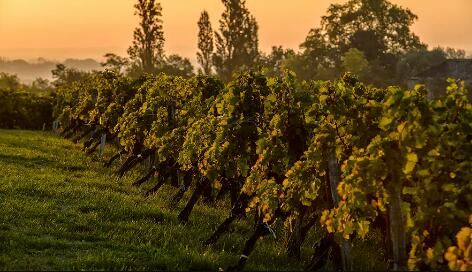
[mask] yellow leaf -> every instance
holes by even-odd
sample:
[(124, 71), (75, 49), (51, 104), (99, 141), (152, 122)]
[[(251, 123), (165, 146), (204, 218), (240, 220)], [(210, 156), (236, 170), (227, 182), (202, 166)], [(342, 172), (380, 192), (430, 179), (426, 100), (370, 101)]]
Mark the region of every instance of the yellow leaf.
[(386, 127), (392, 123), (393, 119), (394, 118), (384, 116), (384, 118), (383, 116), (379, 123), (379, 127), (382, 129), (386, 130)]
[(447, 261), (452, 262), (456, 261), (457, 259), (457, 255), (456, 255), (453, 253), (448, 251), (448, 252), (445, 253), (444, 256)]
[(403, 170), (404, 173), (407, 174), (411, 173), (414, 169), (415, 166), (418, 161), (418, 158), (416, 153), (408, 153), (407, 156), (407, 162)]
[(289, 186), (289, 180), (288, 179), (284, 179), (283, 184), (283, 185), (285, 188)]
[(273, 94), (271, 94), (267, 96), (266, 99), (271, 102), (273, 102), (277, 101), (277, 97)]
[(462, 250), (465, 251), (471, 242), (472, 238), (472, 229), (468, 227), (463, 227), (457, 234), (456, 236), (457, 242), (458, 247)]
[(406, 122), (402, 122), (401, 124), (397, 126), (397, 131), (400, 133), (403, 131), (406, 125)]
[(432, 259), (434, 254), (432, 253), (434, 253), (432, 248), (428, 248), (426, 252), (427, 257), (428, 259)]
[(439, 156), (440, 154), (437, 149), (434, 149), (428, 152), (428, 156)]
[(268, 79), (267, 80), (267, 86), (274, 86), (277, 82), (278, 81), (274, 78), (270, 78)]
[(399, 140), (400, 134), (397, 132), (391, 132), (392, 133), (389, 133), (388, 137), (390, 138), (388, 139), (395, 140)]
[(408, 156), (407, 157), (408, 161), (410, 161), (417, 162), (418, 160), (417, 154), (415, 153), (410, 153), (406, 155)]
[(319, 100), (322, 104), (323, 103), (327, 100), (328, 96), (326, 95), (321, 95), (319, 96)]
[(216, 180), (213, 184), (214, 188), (218, 190), (222, 188), (222, 185), (220, 181), (218, 180)]

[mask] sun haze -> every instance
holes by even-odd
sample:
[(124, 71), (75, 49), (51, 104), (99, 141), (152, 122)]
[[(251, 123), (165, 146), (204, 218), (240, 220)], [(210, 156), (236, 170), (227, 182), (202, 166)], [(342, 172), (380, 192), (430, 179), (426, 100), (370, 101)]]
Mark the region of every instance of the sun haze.
[[(67, 58), (100, 58), (104, 53), (112, 52), (126, 56), (126, 49), (131, 43), (133, 30), (138, 23), (133, 8), (135, 0), (0, 0), (0, 57), (30, 59), (40, 57), (60, 60)], [(273, 45), (280, 45), (298, 50), (298, 45), (303, 41), (310, 28), (317, 26), (330, 3), (342, 3), (347, 1), (319, 0), (247, 0), (248, 7), (259, 23), (260, 48), (267, 53)], [(392, 0), (392, 2), (412, 10), (419, 18), (413, 27), (413, 31), (420, 36), (421, 40), (431, 46), (456, 47), (472, 52), (472, 18), (472, 0), (451, 0), (446, 2), (437, 0)], [(215, 30), (218, 26), (218, 20), (224, 8), (219, 0), (162, 0), (164, 28), (166, 40), (166, 53), (179, 53), (194, 60), (197, 47), (197, 22), (201, 11), (205, 9), (209, 12)]]

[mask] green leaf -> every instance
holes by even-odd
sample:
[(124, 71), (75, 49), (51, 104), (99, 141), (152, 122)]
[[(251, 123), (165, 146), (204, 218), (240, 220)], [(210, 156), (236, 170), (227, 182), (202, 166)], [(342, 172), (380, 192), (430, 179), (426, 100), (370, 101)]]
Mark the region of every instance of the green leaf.
[(423, 148), (426, 144), (426, 138), (424, 134), (419, 134), (418, 136), (417, 134), (415, 146), (417, 148)]
[(241, 176), (246, 177), (249, 170), (249, 165), (247, 164), (247, 160), (242, 158), (238, 161), (238, 165), (241, 172)]
[(274, 94), (271, 94), (267, 96), (266, 99), (271, 102), (276, 102), (277, 98)]
[(358, 222), (358, 232), (362, 239), (364, 239), (369, 231), (369, 226), (370, 222), (368, 221), (363, 220), (363, 221)]
[(434, 149), (428, 152), (428, 156), (435, 157), (440, 156), (440, 154), (437, 148), (435, 149)]
[(457, 191), (458, 188), (457, 188), (455, 184), (452, 184), (448, 183), (450, 184), (445, 184), (441, 186), (442, 190), (448, 192), (453, 192)]
[(413, 187), (404, 187), (403, 190), (403, 194), (415, 195), (417, 192), (417, 190)]
[(217, 104), (216, 102), (216, 106), (217, 112), (218, 114), (222, 114), (223, 108), (223, 102), (218, 102)]

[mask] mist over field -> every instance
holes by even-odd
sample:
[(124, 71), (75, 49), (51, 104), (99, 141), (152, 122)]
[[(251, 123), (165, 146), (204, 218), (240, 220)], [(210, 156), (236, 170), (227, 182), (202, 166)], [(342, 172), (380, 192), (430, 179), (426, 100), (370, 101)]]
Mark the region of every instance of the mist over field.
[(17, 75), (21, 82), (27, 84), (31, 84), (35, 79), (40, 78), (51, 80), (53, 79), (51, 72), (55, 68), (57, 64), (63, 64), (68, 67), (88, 72), (95, 70), (102, 70), (103, 68), (97, 60), (91, 59), (67, 59), (63, 61), (56, 61), (39, 58), (35, 60), (14, 59), (10, 60), (5, 58), (0, 58), (0, 72), (3, 72)]

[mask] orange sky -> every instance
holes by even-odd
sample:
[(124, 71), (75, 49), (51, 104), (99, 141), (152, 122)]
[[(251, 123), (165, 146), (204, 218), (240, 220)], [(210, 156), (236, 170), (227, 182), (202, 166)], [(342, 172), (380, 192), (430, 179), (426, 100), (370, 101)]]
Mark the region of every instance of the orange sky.
[[(108, 51), (124, 55), (131, 42), (133, 30), (137, 23), (137, 19), (133, 14), (133, 0), (0, 0), (0, 57), (29, 59), (43, 57), (60, 60), (68, 57), (79, 58), (98, 58)], [(347, 0), (247, 0), (248, 6), (257, 19), (260, 27), (260, 48), (267, 52), (273, 44), (297, 49), (299, 44), (303, 41), (310, 28), (318, 25), (321, 18), (330, 3), (339, 3)], [(423, 41), (432, 46), (440, 45), (466, 49), (472, 52), (472, 0), (390, 0), (410, 9), (420, 17), (413, 29)], [(222, 11), (220, 0), (161, 0), (164, 14), (163, 18), (167, 53), (177, 53), (195, 59), (197, 36), (197, 23), (201, 10), (208, 9), (213, 23), (213, 27), (217, 29), (217, 23)]]

